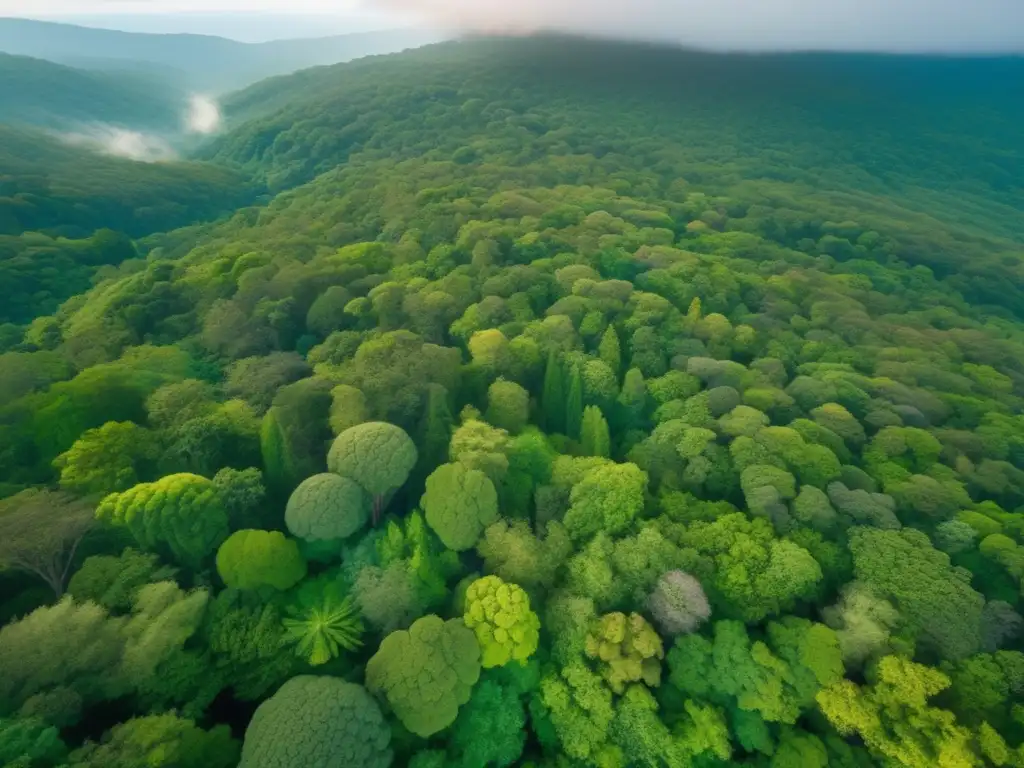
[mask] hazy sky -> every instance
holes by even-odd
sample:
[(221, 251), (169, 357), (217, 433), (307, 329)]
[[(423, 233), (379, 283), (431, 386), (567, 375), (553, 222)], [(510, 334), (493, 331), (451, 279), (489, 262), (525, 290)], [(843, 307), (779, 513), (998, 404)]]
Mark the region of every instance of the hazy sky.
[(28, 0), (0, 0), (0, 15), (50, 17), (77, 15), (159, 13), (277, 12), (282, 14), (323, 13), (376, 25), (417, 17), (479, 30), (496, 31), (524, 31), (549, 28), (665, 40), (723, 48), (802, 48), (951, 51), (1024, 51), (1024, 0)]

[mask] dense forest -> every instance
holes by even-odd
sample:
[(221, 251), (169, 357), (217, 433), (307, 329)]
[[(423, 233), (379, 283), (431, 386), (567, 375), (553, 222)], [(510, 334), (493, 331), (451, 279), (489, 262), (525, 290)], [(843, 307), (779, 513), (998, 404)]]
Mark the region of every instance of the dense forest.
[[(39, 192), (40, 223), (10, 225), (10, 232), (89, 270), (76, 295), (5, 277), (0, 369), (0, 764), (28, 768), (437, 768), (1024, 767), (1024, 136), (1024, 60), (847, 56), (731, 56), (542, 36), (470, 39), (269, 80), (227, 100), (232, 130), (202, 150), (193, 168), (234, 178), (237, 198), (209, 197), (210, 207), (164, 228), (89, 219), (71, 242), (58, 237), (65, 211)], [(70, 193), (74, 212), (90, 204), (90, 181)], [(5, 200), (20, 196), (29, 167), (4, 187)], [(165, 200), (182, 204), (192, 194), (169, 184)]]
[(130, 237), (136, 237), (202, 220), (214, 219), (256, 199), (260, 188), (234, 169), (199, 162), (147, 163), (101, 155), (86, 148), (73, 146), (40, 132), (0, 124), (0, 283), (5, 301), (0, 306), (0, 333), (5, 333), (4, 324), (27, 324), (37, 317), (54, 311), (63, 301), (89, 288), (99, 266), (117, 266), (138, 255)]
[(177, 129), (185, 102), (185, 95), (165, 86), (158, 90), (145, 78), (82, 71), (35, 58), (0, 53), (0, 121), (60, 128), (70, 122), (84, 123), (99, 122), (164, 130)]

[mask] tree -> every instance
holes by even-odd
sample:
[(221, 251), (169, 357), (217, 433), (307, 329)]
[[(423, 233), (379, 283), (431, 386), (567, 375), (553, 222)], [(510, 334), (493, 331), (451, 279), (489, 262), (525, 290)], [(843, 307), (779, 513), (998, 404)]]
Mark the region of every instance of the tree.
[(598, 352), (599, 357), (614, 373), (618, 377), (621, 372), (622, 363), (621, 358), (621, 350), (619, 338), (613, 326), (609, 326), (605, 331), (600, 342)]
[(850, 530), (850, 546), (857, 578), (873, 588), (876, 594), (892, 601), (907, 626), (921, 641), (947, 659), (954, 659), (969, 655), (981, 645), (980, 628), (984, 598), (970, 587), (968, 574), (952, 567), (947, 555), (935, 549), (925, 534), (912, 528), (899, 531), (857, 527)]
[(372, 627), (381, 633), (388, 633), (408, 627), (416, 618), (424, 613), (425, 601), (419, 589), (419, 585), (408, 561), (396, 560), (383, 568), (372, 566), (361, 569), (353, 587), (353, 594), (361, 614)]
[(616, 417), (615, 421), (619, 431), (625, 431), (642, 427), (644, 420), (644, 412), (647, 406), (647, 395), (644, 377), (640, 369), (632, 368), (626, 372), (623, 382), (622, 389), (617, 400)]
[(266, 489), (264, 485), (262, 472), (254, 467), (242, 470), (227, 467), (218, 471), (213, 478), (213, 483), (217, 488), (229, 520), (229, 527), (233, 530), (246, 527), (251, 527), (265, 516)]
[(693, 632), (710, 616), (711, 609), (699, 581), (689, 574), (678, 570), (666, 572), (660, 577), (655, 588), (648, 598), (648, 607), (656, 623), (664, 634), (671, 636)]
[(331, 677), (315, 677), (303, 675), (291, 679), (259, 706), (246, 729), (239, 768), (289, 768), (302, 765), (311, 768), (330, 768), (337, 765), (357, 765), (369, 768), (388, 768), (393, 760), (390, 746), (391, 732), (376, 702), (361, 686)]
[(369, 411), (365, 396), (360, 389), (351, 386), (342, 384), (335, 387), (331, 390), (332, 403), (330, 409), (329, 421), (331, 429), (336, 436), (349, 428), (365, 422), (369, 420)]
[(583, 381), (579, 364), (572, 367), (570, 375), (565, 407), (565, 426), (567, 435), (576, 440), (580, 440), (583, 417)]
[(0, 718), (0, 764), (14, 768), (59, 765), (64, 764), (67, 754), (67, 749), (57, 728), (37, 717), (20, 717), (16, 718)]
[(500, 378), (491, 384), (488, 390), (488, 406), (486, 414), (486, 420), (495, 426), (514, 435), (522, 431), (529, 419), (529, 394), (526, 389), (516, 383)]
[(296, 644), (295, 653), (313, 666), (319, 666), (340, 655), (341, 651), (354, 651), (362, 645), (363, 624), (351, 596), (347, 595), (336, 577), (326, 574), (315, 579), (306, 581), (299, 586), (286, 609), (287, 615), (283, 621), (288, 639)]
[(179, 717), (173, 713), (168, 713), (134, 718), (113, 727), (103, 742), (98, 744), (90, 742), (70, 755), (68, 768), (136, 768), (141, 765), (157, 768), (234, 768), (238, 760), (239, 744), (232, 738), (228, 726), (220, 725), (208, 731), (196, 726), (192, 720)]
[(81, 496), (102, 495), (125, 490), (138, 482), (141, 468), (156, 457), (156, 448), (149, 431), (130, 422), (109, 422), (101, 427), (84, 432), (67, 452), (63, 453), (54, 460), (54, 466), (60, 470), (60, 485), (62, 489)]
[(556, 351), (552, 349), (549, 353), (545, 370), (541, 400), (543, 412), (543, 426), (548, 433), (564, 433), (566, 425), (565, 416), (566, 390), (562, 363)]
[(509, 464), (508, 450), (509, 438), (508, 433), (503, 429), (496, 428), (476, 418), (467, 417), (452, 435), (449, 451), (450, 460), (463, 465), (468, 468), (482, 471), (496, 484), (501, 482), (508, 470)]
[(611, 534), (619, 533), (626, 529), (643, 508), (647, 477), (635, 464), (615, 464), (587, 473), (580, 482), (574, 485), (570, 494), (570, 506), (564, 518), (565, 527), (574, 540), (582, 541), (601, 531)]
[(481, 649), (481, 664), (484, 669), (503, 666), (514, 660), (523, 665), (536, 650), (539, 640), (540, 620), (530, 608), (529, 596), (517, 585), (507, 583), (497, 576), (486, 576), (471, 583), (466, 591), (464, 619), (466, 626), (474, 631)]
[(79, 544), (94, 524), (95, 519), (90, 505), (67, 494), (47, 491), (28, 490), (0, 502), (0, 563), (6, 568), (32, 574), (44, 581), (57, 598), (61, 598)]
[(99, 604), (112, 613), (127, 613), (131, 607), (135, 592), (146, 584), (174, 579), (175, 569), (161, 564), (156, 555), (127, 548), (119, 556), (97, 555), (88, 557), (69, 581), (67, 592), (79, 603), (89, 601)]
[(486, 474), (476, 469), (469, 469), (461, 464), (445, 464), (433, 472), (426, 480), (426, 491), (421, 501), (426, 520), (447, 548), (457, 551), (462, 551), (475, 546), (485, 528), (498, 519), (498, 505), (497, 494), (493, 484)]
[(124, 685), (119, 669), (124, 648), (123, 619), (111, 620), (102, 608), (92, 603), (77, 604), (65, 596), (59, 603), (37, 609), (23, 618), (0, 629), (0, 716), (14, 712), (32, 696), (62, 688), (72, 688), (86, 704), (112, 698), (123, 691)]
[(235, 360), (226, 370), (224, 389), (229, 397), (242, 399), (249, 403), (260, 413), (264, 413), (271, 407), (276, 393), (282, 388), (311, 375), (310, 366), (299, 354), (292, 352), (272, 352), (266, 356), (251, 357)]
[(939, 671), (896, 656), (886, 656), (877, 665), (877, 681), (871, 687), (861, 688), (849, 680), (838, 681), (827, 687), (816, 696), (822, 712), (841, 735), (858, 734), (872, 753), (880, 758), (913, 768), (941, 765), (977, 765), (982, 763), (971, 744), (972, 735), (968, 729), (958, 724), (953, 713), (929, 706), (928, 701), (950, 685), (950, 679)]
[(299, 538), (313, 542), (347, 539), (362, 529), (371, 517), (371, 500), (357, 480), (329, 473), (324, 473), (307, 478), (290, 495), (285, 512), (285, 523), (291, 533)]
[(599, 407), (591, 405), (584, 409), (581, 428), (581, 448), (583, 455), (609, 457), (611, 449), (609, 427)]
[(829, 628), (803, 619), (787, 617), (779, 622), (770, 622), (765, 640), (752, 639), (743, 624), (728, 619), (714, 623), (712, 641), (699, 634), (680, 635), (668, 655), (671, 682), (688, 697), (739, 710), (763, 724), (767, 722), (795, 724), (803, 712), (814, 706), (816, 693), (842, 679), (843, 669), (837, 638)]
[(417, 735), (426, 738), (451, 725), (456, 719), (459, 707), (467, 702), (480, 673), (480, 651), (474, 634), (459, 620), (444, 621), (436, 616), (430, 615), (416, 620), (408, 630), (399, 630), (387, 636), (366, 666), (366, 684), (370, 691), (385, 696), (392, 709), (405, 727)]
[(488, 677), (483, 677), (475, 686), (468, 702), (460, 708), (459, 715), (451, 728), (450, 751), (453, 756), (452, 761), (440, 763), (441, 768), (446, 765), (454, 765), (460, 768), (502, 768), (513, 765), (522, 753), (525, 744), (527, 718), (517, 690), (512, 686)]
[(432, 384), (427, 387), (424, 410), (417, 434), (417, 443), (419, 447), (419, 457), (415, 476), (419, 482), (423, 482), (428, 474), (441, 464), (447, 461), (454, 420), (449, 407), (447, 390), (440, 385)]
[(808, 600), (813, 597), (823, 576), (821, 567), (808, 551), (789, 540), (776, 538), (769, 522), (763, 518), (749, 519), (744, 515), (733, 512), (719, 515), (711, 522), (697, 521), (688, 524), (685, 531), (674, 532), (673, 541), (682, 548), (692, 548), (713, 562), (713, 574), (703, 581), (715, 612), (737, 617), (749, 622), (757, 622), (769, 615), (789, 610), (799, 600)]
[(97, 506), (96, 515), (99, 520), (127, 528), (142, 548), (155, 551), (166, 550), (183, 565), (198, 567), (202, 561), (218, 547), (228, 534), (227, 516), (216, 486), (208, 479), (193, 474), (177, 474), (165, 477), (156, 482), (139, 484), (126, 491), (109, 495)]
[(331, 472), (358, 482), (372, 498), (373, 522), (377, 523), (384, 508), (396, 490), (404, 484), (417, 460), (417, 451), (414, 443), (405, 431), (399, 427), (383, 422), (369, 422), (349, 428), (338, 436), (333, 443), (328, 454), (328, 466)]
[(619, 765), (622, 761), (621, 753), (608, 742), (608, 734), (614, 715), (611, 691), (600, 676), (580, 661), (576, 661), (558, 670), (552, 670), (542, 679), (538, 699), (562, 749), (571, 758), (595, 765)]
[(306, 576), (307, 566), (295, 540), (287, 538), (278, 531), (244, 529), (233, 533), (220, 545), (216, 558), (217, 573), (229, 588), (240, 589), (254, 589), (264, 586), (269, 586), (279, 590), (288, 590)]
[(888, 601), (878, 597), (867, 585), (853, 582), (844, 587), (838, 605), (827, 607), (823, 612), (824, 621), (836, 631), (844, 661), (849, 667), (858, 667), (873, 657), (885, 655), (891, 650), (890, 638), (899, 621), (899, 613)]
[(273, 404), (263, 418), (260, 433), (260, 446), (268, 484), (275, 494), (282, 497), (291, 492), (303, 479), (324, 470), (323, 445), (330, 439), (331, 433), (328, 421), (331, 404), (331, 381), (314, 377), (300, 380), (279, 389), (274, 397)]
[(500, 519), (488, 527), (477, 545), (477, 551), (484, 561), (486, 571), (493, 573), (505, 580), (519, 584), (530, 590), (549, 588), (556, 582), (556, 574), (572, 551), (572, 543), (563, 526), (556, 521), (548, 522), (544, 537), (534, 535), (526, 521), (519, 520), (510, 522)]
[(283, 612), (279, 601), (267, 602), (256, 592), (227, 589), (222, 591), (209, 604), (202, 629), (202, 638), (209, 650), (214, 667), (221, 682), (214, 682), (212, 693), (204, 690), (210, 682), (203, 677), (209, 675), (209, 671), (201, 670), (197, 694), (201, 698), (206, 695), (211, 702), (223, 685), (230, 684), (237, 699), (244, 701), (255, 701), (263, 698), (295, 673), (299, 661), (290, 646), (291, 641), (283, 625)]
[(661, 660), (665, 657), (660, 637), (641, 615), (632, 612), (628, 617), (624, 613), (615, 612), (603, 616), (595, 622), (586, 638), (585, 649), (586, 655), (597, 662), (600, 673), (614, 693), (622, 695), (628, 684), (642, 681), (650, 687), (657, 687), (661, 680)]

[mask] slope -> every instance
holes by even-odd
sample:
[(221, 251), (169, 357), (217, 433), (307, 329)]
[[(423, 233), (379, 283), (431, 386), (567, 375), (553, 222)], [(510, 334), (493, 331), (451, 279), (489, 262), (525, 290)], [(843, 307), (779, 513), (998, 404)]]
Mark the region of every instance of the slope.
[(166, 76), (176, 76), (178, 87), (216, 93), (240, 88), (264, 78), (316, 65), (334, 63), (374, 54), (388, 53), (438, 40), (436, 33), (410, 30), (361, 33), (303, 40), (286, 40), (255, 44), (248, 44), (213, 36), (185, 34), (168, 35), (133, 33), (22, 19), (0, 19), (0, 51), (46, 59), (85, 68), (111, 70), (130, 62), (162, 67)]
[(158, 89), (154, 87), (155, 81), (127, 73), (118, 75), (80, 70), (36, 58), (0, 54), (0, 122), (28, 124), (63, 129), (83, 123), (99, 122), (146, 129), (171, 130), (178, 128), (185, 101), (183, 95), (162, 84)]
[(118, 239), (109, 232), (98, 239), (88, 239), (99, 230), (112, 230), (135, 237), (196, 222), (214, 219), (254, 200), (258, 189), (239, 173), (203, 162), (144, 163), (100, 155), (56, 140), (40, 132), (0, 125), (0, 280), (5, 298), (0, 314), (0, 322), (27, 323), (40, 314), (51, 312), (64, 300), (88, 287), (91, 275), (103, 264), (117, 264), (135, 250), (123, 235)]
[[(1020, 148), (998, 75), (1013, 63), (845, 58), (723, 58), (568, 40), (469, 42), (313, 74), (300, 100), (229, 135), (214, 153), (282, 186), (275, 200), (219, 221), (145, 238), (146, 257), (97, 272), (94, 286), (26, 328), (0, 327), (0, 498), (0, 551), (10, 569), (0, 574), (0, 696), (11, 764), (126, 765), (149, 743), (182, 768), (282, 765), (471, 766), (1010, 766), (1024, 763), (1019, 703), (1024, 654), (1024, 325), (1013, 302), (1022, 258), (1015, 206)], [(120, 243), (103, 232), (88, 251), (102, 259)]]
[[(245, 168), (278, 190), (296, 186), (357, 157), (385, 168), (416, 157), (473, 167), (496, 154), (513, 165), (541, 163), (614, 161), (647, 173), (662, 191), (684, 180), (711, 194), (729, 197), (738, 209), (780, 208), (789, 220), (765, 224), (790, 247), (835, 235), (826, 224), (854, 220), (857, 235), (827, 246), (841, 256), (864, 232), (887, 232), (901, 258), (929, 266), (946, 278), (970, 273), (970, 294), (977, 300), (1024, 312), (1019, 245), (1024, 235), (1024, 141), (1017, 127), (1024, 116), (1024, 60), (805, 55), (729, 56), (574, 39), (538, 38), (439, 44), (397, 56), (307, 71), (261, 83), (230, 98), (225, 105), (229, 120), (259, 114), (263, 106), (277, 111), (248, 121), (204, 150), (204, 156)], [(552, 183), (572, 179), (548, 169)]]

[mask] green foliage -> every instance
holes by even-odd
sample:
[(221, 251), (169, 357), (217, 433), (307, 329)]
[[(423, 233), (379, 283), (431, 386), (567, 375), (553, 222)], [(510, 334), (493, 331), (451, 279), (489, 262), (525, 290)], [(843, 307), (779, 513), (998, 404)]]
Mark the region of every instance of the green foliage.
[(886, 656), (877, 665), (877, 680), (871, 687), (861, 688), (847, 680), (839, 681), (821, 691), (817, 697), (822, 712), (841, 735), (856, 734), (862, 738), (871, 753), (884, 760), (893, 760), (914, 768), (938, 764), (943, 760), (953, 765), (976, 765), (981, 761), (969, 730), (958, 723), (952, 713), (929, 705), (928, 700), (949, 686), (949, 678), (938, 671), (895, 656)]
[(331, 405), (330, 382), (311, 377), (280, 388), (274, 398), (273, 404), (264, 417), (260, 431), (260, 445), (269, 486), (279, 495), (290, 493), (302, 480), (324, 470), (323, 447), (329, 438), (328, 413)]
[(526, 389), (514, 382), (498, 379), (488, 388), (488, 406), (486, 414), (487, 422), (514, 435), (522, 431), (529, 419), (529, 394)]
[(609, 427), (600, 408), (589, 404), (584, 410), (582, 418), (580, 443), (583, 455), (609, 458), (611, 449)]
[(484, 676), (475, 686), (469, 700), (461, 709), (451, 729), (450, 749), (454, 757), (449, 764), (466, 768), (483, 768), (490, 766), (501, 768), (515, 764), (522, 753), (525, 743), (527, 718), (518, 692), (514, 687)]
[(87, 431), (72, 445), (71, 449), (56, 458), (54, 464), (60, 471), (60, 485), (63, 489), (81, 496), (102, 495), (126, 490), (139, 481), (139, 471), (142, 465), (156, 457), (156, 450), (148, 431), (130, 422), (110, 422), (97, 429)]
[(239, 753), (239, 745), (231, 736), (229, 729), (222, 725), (206, 731), (196, 726), (192, 720), (181, 718), (172, 713), (130, 719), (115, 726), (100, 744), (90, 743), (70, 754), (69, 765), (75, 768), (136, 768), (141, 765), (157, 768), (230, 768), (236, 765)]
[(295, 540), (289, 539), (278, 531), (244, 529), (233, 533), (220, 545), (215, 561), (218, 573), (227, 586), (234, 589), (254, 589), (265, 586), (280, 590), (287, 590), (305, 577), (307, 570), (306, 562)]
[(946, 658), (959, 658), (975, 651), (980, 643), (980, 622), (984, 598), (971, 588), (968, 574), (951, 566), (948, 556), (934, 549), (925, 534), (911, 529), (892, 531), (860, 527), (850, 530), (850, 549), (853, 555), (856, 575), (879, 595), (891, 600), (912, 632), (924, 643)]
[(474, 631), (481, 648), (481, 666), (485, 669), (503, 666), (514, 660), (522, 665), (538, 649), (540, 622), (536, 614), (531, 610), (529, 597), (518, 585), (504, 582), (499, 576), (486, 576), (471, 583), (466, 591), (464, 619), (466, 626)]
[(360, 638), (363, 631), (363, 625), (351, 596), (347, 595), (338, 580), (326, 574), (312, 580), (306, 581), (297, 588), (286, 609), (288, 616), (282, 620), (289, 639), (296, 644), (295, 653), (313, 666), (319, 666), (340, 655), (342, 651), (354, 651), (362, 645)]
[(661, 683), (661, 660), (665, 657), (660, 637), (641, 615), (632, 612), (628, 617), (622, 613), (610, 613), (597, 620), (585, 642), (585, 654), (596, 661), (602, 676), (614, 693), (622, 695), (628, 684), (641, 681), (652, 688)]
[(246, 730), (239, 768), (287, 768), (300, 765), (312, 768), (326, 768), (341, 763), (378, 768), (388, 768), (392, 760), (390, 745), (391, 733), (376, 702), (361, 686), (330, 677), (297, 676), (291, 679), (257, 709)]
[(217, 548), (227, 536), (227, 516), (216, 487), (210, 480), (193, 474), (178, 474), (165, 477), (156, 482), (140, 484), (126, 491), (109, 495), (97, 506), (96, 515), (99, 520), (121, 526), (125, 526), (143, 549), (169, 552), (175, 559), (185, 565), (195, 567)]
[(93, 603), (78, 604), (66, 597), (57, 604), (40, 608), (16, 622), (8, 624), (0, 630), (0, 711), (4, 716), (15, 711), (31, 696), (60, 687), (71, 687), (87, 702), (102, 700), (119, 692), (122, 682), (117, 670), (123, 648), (123, 637), (119, 623), (109, 621), (104, 610)]
[(355, 481), (372, 497), (374, 522), (378, 519), (390, 495), (403, 485), (417, 461), (417, 451), (414, 443), (405, 431), (395, 425), (382, 422), (368, 422), (350, 428), (343, 432), (334, 440), (327, 458), (328, 468), (334, 473)]
[(566, 390), (564, 370), (562, 362), (553, 348), (548, 355), (544, 376), (541, 403), (543, 411), (543, 425), (546, 431), (553, 433), (564, 433), (566, 429)]
[(72, 577), (68, 585), (68, 593), (79, 603), (90, 601), (99, 605), (114, 613), (125, 613), (130, 609), (135, 592), (144, 585), (172, 579), (176, 569), (160, 564), (158, 556), (127, 548), (118, 556), (96, 555), (86, 559)]
[[(468, 39), (278, 78), (227, 100), (228, 130), (198, 152), (218, 164), (130, 164), (0, 129), (0, 284), (0, 563), (5, 569), (0, 651), (0, 763), (195, 764), (190, 744), (210, 743), (204, 764), (234, 762), (221, 723), (282, 698), (262, 737), (251, 732), (242, 765), (386, 765), (439, 766), (694, 766), (1013, 766), (1020, 763), (1024, 548), (1024, 262), (1020, 257), (1023, 162), (1019, 63), (1005, 58), (733, 56), (546, 35)], [(289, 693), (287, 679), (314, 666), (340, 697)], [(215, 217), (253, 199), (242, 172), (272, 192), (219, 221), (154, 235), (155, 228)], [(379, 705), (340, 676), (372, 686)]]
[(544, 536), (534, 535), (526, 521), (509, 521), (499, 520), (485, 529), (482, 539), (477, 543), (477, 550), (484, 561), (486, 570), (495, 574), (506, 581), (513, 582), (531, 590), (549, 588), (555, 583), (557, 573), (572, 550), (572, 543), (563, 526), (557, 522), (549, 522)]
[(0, 761), (13, 768), (58, 765), (62, 763), (66, 755), (66, 747), (60, 737), (58, 729), (37, 718), (0, 718)]
[(672, 532), (677, 544), (695, 549), (714, 563), (710, 580), (704, 582), (715, 610), (753, 622), (790, 609), (798, 600), (812, 600), (822, 575), (821, 568), (808, 551), (789, 540), (776, 538), (766, 520), (756, 519), (752, 521), (739, 513), (721, 515), (712, 522), (693, 522), (682, 531)]
[(842, 679), (843, 667), (839, 644), (834, 632), (825, 626), (793, 617), (787, 617), (781, 621), (769, 623), (766, 640), (752, 640), (743, 625), (734, 621), (715, 622), (713, 641), (696, 634), (680, 636), (668, 655), (670, 682), (687, 696), (738, 709), (766, 722), (794, 724), (804, 711), (814, 706), (816, 693)]
[(78, 546), (93, 526), (94, 518), (89, 504), (63, 493), (57, 493), (45, 490), (28, 489), (0, 502), (0, 565), (7, 569), (27, 573), (43, 580), (58, 598), (62, 595)]
[(586, 473), (580, 481), (573, 485), (570, 495), (570, 505), (564, 520), (567, 531), (574, 540), (584, 540), (602, 531), (612, 534), (620, 533), (626, 529), (643, 508), (647, 477), (635, 464), (615, 464)]
[(498, 519), (498, 505), (497, 494), (493, 484), (486, 474), (476, 469), (470, 469), (462, 464), (445, 464), (433, 472), (426, 480), (426, 492), (421, 500), (426, 521), (446, 546), (454, 551), (463, 551), (475, 546), (485, 528)]
[(299, 538), (310, 541), (338, 540), (348, 538), (364, 527), (370, 518), (371, 506), (370, 498), (359, 484), (353, 479), (333, 474), (325, 473), (306, 478), (290, 495), (285, 512), (285, 522), (290, 532)]
[(473, 632), (458, 620), (444, 621), (433, 614), (416, 620), (408, 630), (399, 630), (387, 636), (366, 666), (366, 684), (370, 691), (384, 695), (395, 714), (408, 730), (425, 738), (446, 728), (455, 721), (459, 707), (469, 700), (471, 691), (480, 674), (480, 650)]

